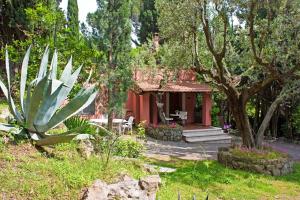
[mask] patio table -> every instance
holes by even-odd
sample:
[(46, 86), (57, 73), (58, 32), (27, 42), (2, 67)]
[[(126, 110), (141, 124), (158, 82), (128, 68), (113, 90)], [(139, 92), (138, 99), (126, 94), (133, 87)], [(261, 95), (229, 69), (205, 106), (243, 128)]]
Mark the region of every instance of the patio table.
[[(120, 134), (122, 131), (122, 124), (127, 121), (123, 119), (114, 118), (112, 122), (113, 123), (118, 125), (118, 130)], [(95, 123), (104, 124), (108, 124), (108, 119), (106, 118), (102, 118), (98, 119), (91, 119), (90, 121)]]

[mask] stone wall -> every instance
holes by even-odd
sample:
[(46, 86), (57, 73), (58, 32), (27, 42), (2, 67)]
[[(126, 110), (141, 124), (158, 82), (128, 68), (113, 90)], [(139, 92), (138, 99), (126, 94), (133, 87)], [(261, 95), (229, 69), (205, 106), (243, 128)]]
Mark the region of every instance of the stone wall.
[(180, 141), (182, 138), (182, 131), (183, 133), (182, 127), (167, 127), (163, 126), (165, 127), (147, 127), (146, 132), (146, 133), (148, 136), (158, 140), (169, 141)]
[(256, 172), (260, 173), (274, 176), (278, 176), (290, 173), (293, 171), (293, 161), (289, 158), (284, 158), (286, 157), (276, 159), (264, 160), (259, 159), (255, 160), (247, 158), (239, 157), (232, 155), (229, 148), (219, 148), (218, 155), (218, 161), (226, 166), (236, 169), (240, 169), (250, 171)]

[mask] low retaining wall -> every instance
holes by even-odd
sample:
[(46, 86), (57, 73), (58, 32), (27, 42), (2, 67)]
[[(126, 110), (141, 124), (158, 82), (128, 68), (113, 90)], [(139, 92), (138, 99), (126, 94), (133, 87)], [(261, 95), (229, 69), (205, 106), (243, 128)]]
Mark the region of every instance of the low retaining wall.
[(147, 127), (146, 132), (146, 133), (148, 136), (158, 140), (169, 141), (180, 141), (182, 138), (182, 131), (183, 133), (182, 127), (167, 127), (163, 126), (165, 127)]
[(218, 155), (218, 161), (224, 165), (235, 169), (239, 169), (251, 171), (269, 175), (276, 176), (284, 175), (292, 172), (293, 170), (293, 161), (289, 158), (282, 158), (266, 160), (259, 159), (257, 160), (249, 159), (232, 155), (229, 148), (219, 148)]

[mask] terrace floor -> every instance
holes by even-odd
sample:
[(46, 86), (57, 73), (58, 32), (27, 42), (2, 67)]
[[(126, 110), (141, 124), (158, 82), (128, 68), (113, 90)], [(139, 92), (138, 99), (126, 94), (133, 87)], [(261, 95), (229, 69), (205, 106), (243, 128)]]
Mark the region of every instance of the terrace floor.
[[(150, 157), (161, 160), (167, 161), (171, 160), (171, 157), (175, 157), (180, 159), (191, 160), (207, 160), (205, 159), (214, 160), (218, 159), (217, 158), (218, 147), (226, 147), (231, 144), (217, 143), (206, 144), (200, 143), (187, 143), (183, 141), (177, 142), (156, 140), (148, 137), (145, 145), (147, 149), (144, 156)], [(274, 149), (286, 153), (290, 155), (292, 159), (299, 162), (300, 160), (300, 144), (289, 143), (279, 139), (279, 140), (271, 142), (265, 140), (265, 144), (270, 145)]]
[(161, 160), (165, 160), (166, 161), (171, 160), (171, 157), (175, 157), (180, 159), (191, 160), (199, 160), (216, 159), (217, 157), (218, 148), (220, 147), (224, 147), (229, 146), (228, 144), (220, 143), (206, 144), (192, 143), (187, 143), (183, 141), (177, 142), (156, 140), (148, 137), (145, 145), (147, 150), (146, 151), (145, 156), (150, 157)]

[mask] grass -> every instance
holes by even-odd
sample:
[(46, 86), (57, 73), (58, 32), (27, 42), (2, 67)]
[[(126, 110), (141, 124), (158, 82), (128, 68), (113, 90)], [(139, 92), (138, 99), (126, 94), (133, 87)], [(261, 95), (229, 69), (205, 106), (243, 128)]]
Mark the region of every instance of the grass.
[(88, 186), (97, 179), (104, 180), (111, 183), (120, 173), (125, 173), (130, 175), (135, 178), (145, 176), (146, 172), (142, 171), (138, 163), (131, 161), (116, 160), (111, 162), (109, 166), (104, 170), (103, 163), (99, 157), (93, 157), (87, 160), (86, 160), (79, 156), (75, 151), (76, 145), (74, 144), (57, 146), (55, 150), (57, 156), (53, 158), (47, 158), (36, 151), (28, 144), (24, 144), (16, 146), (11, 146), (5, 149), (0, 155), (0, 189), (0, 197), (7, 199), (13, 198), (14, 199), (79, 199), (81, 189)]
[(177, 168), (176, 172), (169, 174), (162, 174), (163, 185), (158, 194), (159, 199), (165, 200), (172, 199), (177, 199), (178, 193), (179, 191), (182, 199), (190, 200), (195, 193), (197, 199), (205, 199), (206, 194), (209, 194), (209, 199), (235, 199), (239, 200), (258, 199), (300, 199), (300, 165), (299, 163), (295, 165), (295, 172), (289, 175), (280, 177), (274, 177), (226, 168), (215, 161), (184, 161), (173, 159), (172, 161), (166, 162), (150, 160), (153, 164)]
[(265, 148), (260, 150), (256, 149), (238, 148), (229, 149), (233, 156), (240, 157), (252, 160), (258, 160), (271, 159), (275, 159), (284, 158), (288, 157), (288, 155), (274, 150), (270, 148), (266, 147)]
[(82, 189), (92, 184), (97, 178), (108, 182), (112, 182), (121, 174), (125, 173), (135, 178), (143, 177), (147, 174), (141, 166), (144, 162), (168, 167), (176, 168), (177, 172), (166, 174), (161, 174), (163, 184), (158, 193), (159, 200), (176, 200), (179, 191), (183, 200), (191, 200), (194, 193), (199, 200), (204, 199), (208, 193), (210, 200), (218, 199), (227, 200), (240, 200), (295, 199), (300, 199), (300, 164), (295, 164), (295, 172), (289, 175), (278, 177), (274, 177), (226, 168), (215, 161), (186, 161), (173, 158), (167, 162), (144, 158), (136, 161), (130, 160), (112, 160), (108, 168), (104, 169), (103, 161), (98, 157), (94, 156), (89, 159), (84, 159), (77, 154), (76, 149), (76, 143), (57, 145), (53, 150), (55, 157), (49, 159), (36, 150), (28, 143), (16, 145), (10, 145), (5, 147), (0, 150), (0, 198), (7, 199), (79, 199)]

